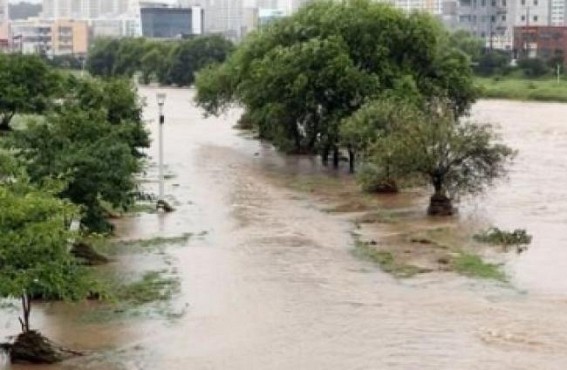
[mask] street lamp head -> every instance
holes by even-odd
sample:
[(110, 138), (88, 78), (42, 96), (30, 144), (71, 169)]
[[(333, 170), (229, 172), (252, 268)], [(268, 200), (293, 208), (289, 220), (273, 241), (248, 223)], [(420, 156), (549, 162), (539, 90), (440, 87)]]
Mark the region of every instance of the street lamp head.
[(157, 93), (156, 96), (158, 105), (161, 107), (163, 107), (165, 103), (166, 98), (166, 94), (164, 93)]

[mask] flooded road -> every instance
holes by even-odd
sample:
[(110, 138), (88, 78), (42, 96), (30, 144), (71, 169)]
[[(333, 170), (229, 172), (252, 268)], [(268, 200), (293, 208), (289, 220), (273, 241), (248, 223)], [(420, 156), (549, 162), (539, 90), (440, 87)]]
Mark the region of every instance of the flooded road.
[[(76, 318), (89, 307), (53, 305), (34, 311), (34, 322), (47, 336), (69, 347), (92, 349), (94, 354), (52, 367), (12, 366), (12, 369), (147, 369), (324, 370), (365, 369), (565, 369), (567, 365), (567, 254), (565, 247), (567, 211), (567, 163), (567, 125), (560, 121), (567, 116), (567, 106), (508, 102), (480, 102), (475, 108), (475, 116), (500, 124), (505, 141), (520, 151), (508, 183), (504, 183), (488, 195), (467, 206), (464, 218), (477, 217), (504, 228), (526, 227), (535, 239), (528, 253), (511, 260), (508, 266), (515, 288), (443, 274), (431, 274), (409, 281), (397, 281), (371, 264), (352, 257), (352, 224), (339, 216), (323, 212), (319, 204), (275, 184), (266, 177), (266, 171), (283, 171), (287, 174), (320, 170), (316, 160), (280, 157), (270, 147), (242, 136), (232, 129), (239, 112), (205, 120), (191, 104), (191, 91), (169, 89), (166, 105), (165, 155), (168, 177), (166, 192), (178, 211), (167, 215), (146, 214), (119, 222), (119, 235), (134, 238), (177, 235), (188, 232), (201, 236), (190, 240), (185, 247), (167, 250), (182, 286), (171, 305), (184, 308), (180, 316), (91, 323)], [(140, 92), (149, 99), (145, 118), (152, 119), (152, 133), (156, 133), (155, 89), (143, 88)], [(0, 315), (0, 334), (18, 332), (13, 311)], [(157, 191), (157, 183), (149, 182), (148, 191)], [(155, 160), (156, 146), (147, 152)]]

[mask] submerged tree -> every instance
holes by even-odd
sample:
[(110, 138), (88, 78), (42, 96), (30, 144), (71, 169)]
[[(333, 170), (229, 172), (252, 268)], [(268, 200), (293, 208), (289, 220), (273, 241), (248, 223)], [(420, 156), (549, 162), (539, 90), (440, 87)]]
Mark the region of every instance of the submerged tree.
[(429, 215), (452, 215), (455, 211), (452, 202), (455, 196), (461, 194), (473, 194), (482, 191), (496, 179), (505, 175), (507, 162), (514, 156), (514, 151), (502, 144), (496, 142), (497, 137), (490, 125), (456, 121), (454, 113), (448, 104), (434, 104), (427, 110), (418, 115), (410, 122), (402, 122), (386, 139), (381, 141), (374, 150), (374, 159), (382, 163), (387, 158), (401, 176), (421, 176), (432, 185), (434, 192), (430, 200), (428, 211)]
[(441, 26), (432, 18), (423, 14), (407, 14), (388, 5), (367, 0), (317, 1), (305, 6), (292, 16), (278, 21), (248, 37), (222, 65), (203, 70), (198, 74), (196, 102), (210, 114), (217, 114), (235, 102), (245, 108), (246, 118), (259, 132), (260, 136), (271, 141), (280, 148), (297, 152), (320, 153), (324, 162), (332, 151), (335, 164), (338, 164), (338, 149), (341, 144), (340, 130), (341, 122), (360, 108), (366, 101), (383, 95), (407, 82), (415, 87), (422, 104), (435, 97), (449, 99), (456, 114), (465, 114), (475, 97), (469, 61), (463, 53), (450, 47)]
[(69, 253), (68, 248), (75, 235), (69, 231), (69, 222), (79, 215), (79, 209), (68, 201), (60, 199), (55, 196), (59, 186), (52, 184), (39, 188), (29, 184), (25, 178), (19, 178), (18, 173), (3, 165), (0, 171), (4, 172), (0, 179), (0, 209), (2, 210), (0, 218), (0, 297), (19, 299), (21, 303), (22, 314), (19, 318), (22, 332), (11, 347), (11, 359), (36, 362), (52, 363), (62, 359), (56, 348), (38, 333), (32, 330), (30, 318), (32, 307), (32, 299), (45, 297), (67, 300), (85, 299), (91, 290), (93, 281), (88, 274)]

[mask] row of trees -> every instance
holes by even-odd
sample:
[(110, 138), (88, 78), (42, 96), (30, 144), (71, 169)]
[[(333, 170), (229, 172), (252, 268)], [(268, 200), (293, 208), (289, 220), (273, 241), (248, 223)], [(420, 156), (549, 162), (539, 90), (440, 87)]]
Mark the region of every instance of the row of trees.
[(189, 39), (164, 42), (139, 38), (111, 39), (97, 39), (89, 52), (87, 67), (92, 75), (105, 77), (116, 76), (132, 77), (136, 73), (141, 74), (141, 81), (146, 84), (155, 81), (165, 85), (189, 86), (193, 83), (195, 73), (202, 68), (210, 64), (223, 62), (229, 56), (233, 49), (233, 44), (222, 36), (214, 35), (212, 36), (201, 36)]
[(81, 299), (92, 293), (96, 286), (88, 271), (70, 253), (72, 241), (78, 237), (78, 231), (70, 231), (70, 223), (78, 218), (83, 222), (81, 232), (109, 232), (112, 228), (106, 217), (109, 209), (126, 209), (133, 204), (138, 194), (135, 176), (143, 168), (143, 148), (149, 147), (149, 136), (142, 123), (142, 105), (130, 80), (111, 79), (103, 80), (91, 78), (81, 79), (53, 70), (37, 57), (16, 55), (0, 55), (0, 116), (8, 128), (12, 117), (25, 113), (34, 115), (16, 128), (0, 136), (0, 297), (17, 297), (21, 299), (23, 313), (20, 319), (23, 333), (17, 340), (33, 344), (32, 349), (40, 352), (49, 349), (38, 361), (55, 361), (60, 358), (47, 341), (30, 329), (29, 320), (32, 300), (36, 298), (63, 299)]
[(218, 114), (235, 103), (246, 108), (240, 124), (257, 130), (261, 138), (270, 141), (278, 148), (290, 153), (307, 153), (320, 155), (324, 164), (331, 158), (337, 168), (343, 151), (348, 154), (351, 171), (366, 166), (374, 169), (373, 185), (367, 188), (381, 188), (381, 184), (392, 184), (396, 178), (424, 178), (433, 185), (436, 194), (431, 198), (430, 214), (452, 214), (450, 191), (475, 192), (505, 171), (504, 162), (513, 154), (507, 147), (493, 143), (495, 137), (490, 127), (462, 122), (476, 96), (469, 57), (454, 46), (450, 37), (434, 19), (424, 14), (406, 14), (390, 6), (365, 0), (349, 0), (344, 2), (319, 1), (302, 8), (293, 16), (279, 21), (246, 39), (224, 64), (209, 66), (198, 74), (196, 102), (209, 114)]
[(452, 46), (460, 50), (468, 56), (473, 67), (474, 73), (481, 76), (507, 75), (519, 70), (526, 77), (530, 78), (543, 76), (556, 71), (557, 65), (563, 66), (565, 59), (562, 51), (558, 51), (551, 57), (546, 60), (538, 58), (520, 58), (515, 66), (511, 65), (514, 52), (510, 51), (491, 49), (487, 48), (484, 40), (466, 31), (460, 30), (451, 34), (449, 39)]

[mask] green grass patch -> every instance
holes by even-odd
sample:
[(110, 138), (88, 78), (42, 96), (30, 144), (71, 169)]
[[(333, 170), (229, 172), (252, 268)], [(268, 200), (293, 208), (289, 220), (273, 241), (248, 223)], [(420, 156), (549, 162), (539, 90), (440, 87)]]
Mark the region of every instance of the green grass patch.
[(141, 279), (132, 283), (117, 287), (115, 293), (116, 299), (120, 302), (125, 302), (131, 305), (141, 305), (153, 302), (169, 300), (179, 289), (179, 282), (177, 278), (165, 276), (165, 272), (155, 271), (145, 273)]
[(455, 271), (460, 274), (471, 277), (501, 281), (506, 281), (506, 276), (501, 270), (499, 265), (485, 262), (480, 256), (464, 253), (461, 254), (453, 260), (453, 266)]
[(539, 79), (529, 79), (513, 77), (489, 78), (475, 77), (475, 85), (480, 88), (481, 97), (485, 98), (504, 99), (530, 101), (559, 102), (567, 102), (567, 81), (560, 80), (559, 83), (553, 78), (548, 77)]
[(130, 246), (145, 248), (175, 245), (182, 245), (189, 241), (189, 239), (194, 235), (191, 233), (184, 233), (178, 236), (166, 237), (157, 237), (146, 239), (125, 240), (112, 242), (114, 245), (119, 246), (132, 247)]
[(357, 240), (355, 244), (354, 254), (359, 258), (378, 264), (383, 271), (400, 278), (408, 278), (420, 273), (420, 269), (415, 266), (405, 264), (401, 264), (396, 261), (394, 256), (391, 252), (381, 251), (367, 243)]
[(170, 274), (166, 271), (151, 271), (145, 273), (141, 278), (128, 282), (120, 281), (116, 275), (106, 283), (104, 300), (101, 304), (85, 312), (81, 317), (81, 321), (89, 323), (106, 323), (111, 321), (133, 319), (137, 317), (145, 318), (152, 317), (157, 317), (169, 319), (175, 319), (184, 315), (186, 309), (177, 310), (172, 306), (170, 301), (173, 296), (179, 292), (180, 284), (178, 277)]
[(132, 214), (147, 213), (157, 213), (156, 203), (150, 203), (136, 202), (133, 206), (128, 209), (128, 213)]

